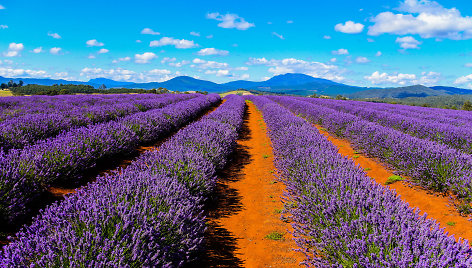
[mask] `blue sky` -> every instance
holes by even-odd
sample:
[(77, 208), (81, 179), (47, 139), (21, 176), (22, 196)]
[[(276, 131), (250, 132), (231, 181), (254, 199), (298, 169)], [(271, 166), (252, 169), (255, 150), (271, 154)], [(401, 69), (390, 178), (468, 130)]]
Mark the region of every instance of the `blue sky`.
[(0, 77), (44, 77), (86, 81), (98, 77), (137, 82), (163, 81), (183, 74), (216, 82), (226, 82), (240, 79), (258, 81), (289, 72), (299, 72), (348, 84), (366, 86), (398, 86), (415, 84), (444, 85), (472, 88), (472, 5), (467, 1), (439, 1), (415, 0), (375, 1), (302, 1), (294, 0), (282, 3), (270, 1), (90, 1), (48, 1), (0, 0)]

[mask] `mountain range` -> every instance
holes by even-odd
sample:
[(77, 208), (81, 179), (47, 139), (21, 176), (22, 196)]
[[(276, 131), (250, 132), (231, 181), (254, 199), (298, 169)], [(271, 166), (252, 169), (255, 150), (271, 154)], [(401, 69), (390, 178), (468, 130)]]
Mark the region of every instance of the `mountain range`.
[(108, 88), (122, 87), (125, 88), (136, 88), (149, 89), (162, 87), (174, 91), (206, 91), (212, 93), (220, 93), (232, 90), (241, 89), (270, 93), (299, 95), (306, 96), (315, 94), (332, 96), (341, 95), (351, 98), (398, 98), (415, 97), (438, 96), (462, 94), (472, 94), (472, 90), (453, 87), (438, 86), (428, 87), (421, 85), (391, 88), (373, 88), (352, 86), (320, 78), (316, 78), (305, 74), (289, 73), (275, 76), (268, 80), (259, 82), (241, 80), (220, 84), (209, 81), (197, 79), (186, 76), (181, 76), (162, 82), (137, 83), (116, 81), (104, 78), (98, 78), (92, 79), (87, 82), (48, 79), (30, 78), (10, 78), (0, 77), (0, 83), (5, 83), (11, 80), (17, 82), (21, 80), (26, 84), (52, 85), (55, 84), (81, 84), (93, 86), (97, 88), (103, 84)]

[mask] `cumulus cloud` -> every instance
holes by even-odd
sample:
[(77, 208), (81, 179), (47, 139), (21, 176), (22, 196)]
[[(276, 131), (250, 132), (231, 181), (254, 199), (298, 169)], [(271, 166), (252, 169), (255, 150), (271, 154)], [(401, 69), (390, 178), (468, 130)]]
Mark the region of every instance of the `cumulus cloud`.
[(190, 31), (190, 35), (199, 37), (201, 35), (199, 34), (201, 33), (197, 32), (192, 31), (191, 33)]
[(404, 50), (409, 49), (419, 49), (419, 45), (422, 43), (411, 36), (407, 36), (403, 37), (398, 37), (395, 42), (400, 44), (400, 47), (404, 49)]
[(279, 34), (276, 32), (272, 32), (272, 35), (275, 36), (280, 39), (284, 40), (285, 39), (283, 35)]
[(349, 53), (347, 49), (344, 49), (343, 48), (333, 51), (332, 52), (333, 55), (348, 55)]
[(61, 53), (62, 49), (63, 48), (58, 47), (54, 47), (50, 49), (50, 53), (54, 55), (59, 55)]
[(52, 75), (43, 70), (23, 69), (20, 68), (16, 69), (14, 68), (0, 67), (0, 76), (9, 77), (18, 77), (39, 78), (45, 78), (62, 79), (69, 78), (67, 72), (60, 72), (52, 74)]
[(459, 10), (455, 8), (445, 8), (435, 1), (425, 0), (405, 0), (400, 6), (398, 10), (403, 13), (382, 12), (372, 19), (373, 25), (369, 27), (368, 35), (378, 35), (386, 33), (400, 35), (417, 34), (424, 38), (433, 38), (459, 40), (468, 39), (472, 38), (472, 17), (468, 16), (462, 16)]
[(292, 20), (287, 20), (287, 24), (293, 24), (295, 22)]
[(361, 57), (357, 57), (356, 60), (356, 62), (361, 64), (365, 63), (369, 63), (370, 61), (368, 58), (360, 56)]
[(470, 68), (472, 67), (472, 63), (467, 63), (463, 66)]
[(156, 35), (160, 35), (160, 33), (152, 30), (151, 28), (144, 28), (141, 32), (141, 34)]
[(0, 29), (6, 29), (9, 27), (6, 25), (2, 25), (4, 24), (0, 25)]
[(109, 52), (109, 50), (104, 48), (103, 48), (99, 50), (98, 53), (99, 54), (104, 54)]
[(42, 47), (38, 47), (38, 48), (33, 49), (33, 53), (36, 53), (37, 54), (42, 52), (43, 51)]
[(124, 57), (113, 60), (112, 63), (125, 62), (130, 61), (131, 59), (131, 57), (126, 56), (128, 57)]
[[(459, 85), (460, 85), (472, 82), (472, 74), (468, 74), (470, 75), (462, 76), (458, 78), (454, 81), (454, 84)], [(470, 89), (470, 84), (469, 87)]]
[(345, 79), (342, 74), (344, 70), (341, 70), (335, 65), (312, 61), (308, 61), (291, 58), (281, 59), (283, 60), (260, 58), (249, 58), (247, 65), (262, 65), (270, 67), (268, 71), (275, 75), (283, 74), (288, 73), (303, 73), (315, 77), (319, 77), (323, 78), (337, 81), (341, 81)]
[(139, 82), (160, 82), (168, 80), (174, 77), (169, 70), (163, 69), (154, 69), (147, 71), (137, 72), (130, 70), (119, 68), (113, 69), (91, 68), (86, 67), (81, 70), (80, 76), (81, 76), (87, 79), (91, 79), (99, 77), (102, 77), (118, 81)]
[(382, 56), (382, 52), (380, 51), (379, 51), (374, 55), (377, 57), (378, 57)]
[(176, 58), (174, 57), (164, 57), (161, 61), (162, 64), (166, 64), (170, 66), (177, 67), (181, 67), (190, 63), (190, 61), (185, 60), (178, 62)]
[(86, 45), (90, 47), (99, 47), (104, 46), (104, 43), (100, 42), (99, 42), (95, 39), (90, 40), (86, 41)]
[(169, 45), (174, 46), (179, 49), (184, 49), (193, 48), (198, 46), (198, 44), (195, 44), (194, 41), (187, 40), (183, 39), (177, 39), (170, 37), (163, 37), (159, 40), (155, 40), (150, 42), (150, 47), (158, 47), (165, 46)]
[(24, 45), (21, 43), (16, 43), (12, 42), (14, 43), (10, 43), (7, 51), (3, 53), (5, 57), (15, 57), (20, 55), (22, 50), (24, 49)]
[(219, 77), (225, 77), (232, 76), (232, 74), (230, 74), (230, 71), (226, 69), (220, 69), (218, 70), (209, 70), (205, 71), (205, 74), (211, 74), (215, 75)]
[(352, 21), (348, 21), (344, 23), (345, 24), (340, 23), (334, 26), (336, 31), (351, 34), (356, 34), (362, 32), (364, 28), (364, 25), (360, 23), (356, 23)]
[(198, 55), (203, 56), (214, 55), (223, 56), (227, 56), (229, 53), (229, 51), (225, 50), (221, 50), (214, 48), (204, 48), (197, 52)]
[(150, 52), (146, 52), (142, 54), (135, 54), (135, 63), (143, 64), (147, 64), (148, 63), (152, 60), (158, 57), (155, 53)]
[(49, 36), (55, 39), (61, 39), (61, 36), (57, 33), (55, 33), (49, 32), (48, 35)]
[(0, 10), (2, 10), (6, 8), (2, 5), (0, 5)]
[(369, 80), (372, 84), (377, 85), (396, 85), (403, 86), (419, 84), (428, 85), (433, 85), (437, 83), (441, 78), (441, 74), (436, 72), (422, 72), (419, 77), (415, 74), (395, 73), (393, 74), (381, 73), (377, 71), (368, 76), (365, 76), (365, 79)]
[(333, 39), (332, 38), (332, 37), (328, 35), (324, 35), (323, 38), (327, 40)]
[(229, 67), (229, 65), (228, 63), (212, 61), (208, 61), (198, 58), (196, 58), (192, 60), (193, 65), (192, 63), (191, 67), (195, 67), (199, 69), (225, 69)]
[(217, 12), (213, 12), (215, 13), (208, 13), (206, 17), (209, 19), (213, 19), (219, 21), (218, 27), (225, 28), (234, 28), (240, 30), (246, 30), (252, 27), (255, 27), (255, 25), (256, 24), (247, 22), (244, 18), (240, 17), (236, 14), (227, 14), (223, 15)]

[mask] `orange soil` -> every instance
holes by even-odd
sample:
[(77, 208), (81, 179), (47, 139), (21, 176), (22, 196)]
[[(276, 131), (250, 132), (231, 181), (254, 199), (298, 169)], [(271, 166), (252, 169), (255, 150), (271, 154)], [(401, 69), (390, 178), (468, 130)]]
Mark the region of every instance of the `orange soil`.
[[(472, 242), (472, 222), (465, 217), (461, 216), (453, 205), (449, 197), (440, 195), (433, 194), (421, 188), (412, 186), (407, 182), (400, 181), (389, 185), (390, 189), (394, 189), (403, 201), (407, 202), (410, 206), (419, 208), (422, 213), (427, 213), (428, 217), (437, 220), (440, 224), (449, 234), (453, 235), (457, 240), (461, 237)], [(335, 138), (321, 127), (317, 125), (317, 129), (331, 141), (335, 146), (339, 148), (339, 153), (350, 158), (361, 167), (366, 170), (367, 175), (375, 180), (379, 184), (384, 185), (389, 177), (394, 175), (394, 173), (375, 160), (364, 155), (356, 153), (347, 140)]]
[[(281, 182), (277, 182), (274, 173), (273, 154), (270, 141), (266, 133), (266, 127), (261, 114), (252, 103), (248, 103), (248, 108), (243, 130), (236, 149), (234, 159), (223, 172), (227, 173), (219, 177), (219, 184), (217, 191), (220, 198), (215, 206), (215, 210), (209, 212), (208, 223), (209, 228), (207, 238), (208, 251), (202, 267), (297, 267), (303, 259), (303, 255), (293, 250), (297, 247), (290, 232), (292, 231), (290, 224), (281, 220), (280, 210), (284, 208), (281, 197), (285, 188)], [(283, 240), (272, 240), (265, 237), (272, 232), (284, 233)]]

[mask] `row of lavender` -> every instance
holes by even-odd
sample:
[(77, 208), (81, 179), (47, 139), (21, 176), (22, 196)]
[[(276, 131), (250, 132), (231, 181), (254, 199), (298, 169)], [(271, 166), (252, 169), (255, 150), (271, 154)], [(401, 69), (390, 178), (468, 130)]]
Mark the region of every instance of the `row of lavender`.
[[(396, 110), (384, 109), (382, 105), (378, 104), (362, 103), (351, 101), (343, 101), (303, 98), (297, 98), (300, 100), (304, 100), (311, 103), (324, 106), (340, 111), (350, 113), (368, 121), (374, 122), (384, 126), (393, 128), (408, 134), (421, 138), (436, 141), (467, 153), (472, 154), (472, 124), (464, 121), (458, 126), (457, 120), (451, 120), (450, 118), (444, 119), (439, 111), (432, 115), (428, 115), (429, 119), (422, 118), (419, 114), (414, 112), (420, 107), (402, 108)], [(409, 114), (404, 113), (409, 112)]]
[(196, 122), (181, 130), (156, 151), (148, 151), (125, 169), (115, 174), (102, 177), (75, 194), (68, 195), (63, 202), (54, 204), (42, 212), (31, 225), (24, 228), (17, 234), (17, 239), (5, 247), (0, 255), (0, 266), (7, 267), (178, 267), (192, 259), (202, 246), (205, 223), (203, 205), (215, 184), (215, 171), (223, 167), (234, 145), (241, 127), (245, 104), (241, 96), (228, 96), (226, 102), (215, 111)]
[(472, 203), (472, 156), (438, 143), (414, 137), (397, 130), (364, 120), (354, 115), (337, 111), (333, 109), (287, 97), (280, 97), (272, 96), (271, 99), (286, 107), (297, 115), (301, 115), (313, 123), (320, 124), (334, 134), (346, 138), (355, 145), (357, 149), (377, 158), (383, 162), (390, 165), (401, 173), (412, 177), (415, 182), (430, 189), (443, 192), (451, 191), (459, 196), (461, 203), (458, 207), (461, 212), (465, 214), (471, 213), (470, 201)]
[[(337, 148), (319, 133), (311, 124), (265, 97), (249, 97), (262, 112), (269, 129), (269, 133), (275, 153), (275, 164), (287, 186), (289, 202), (287, 207), (292, 217), (297, 242), (307, 255), (306, 264), (318, 267), (470, 267), (472, 263), (472, 251), (467, 242), (456, 242), (454, 238), (447, 235), (436, 222), (427, 219), (398, 198), (395, 193), (375, 183), (355, 163), (339, 154)], [(290, 107), (291, 101), (297, 105), (296, 100), (285, 98), (285, 105)]]
[(419, 107), (403, 105), (383, 103), (364, 102), (354, 101), (350, 101), (356, 103), (360, 106), (369, 107), (373, 107), (383, 111), (388, 111), (398, 113), (404, 115), (414, 116), (419, 118), (431, 121), (449, 123), (453, 125), (459, 126), (467, 124), (472, 124), (472, 115), (470, 112), (461, 110), (455, 110), (435, 108), (423, 107)]
[(218, 95), (214, 94), (208, 96), (200, 95), (196, 98), (171, 104), (163, 108), (150, 110), (146, 112), (126, 116), (116, 121), (97, 124), (75, 129), (52, 138), (41, 141), (33, 145), (29, 145), (22, 149), (11, 149), (8, 154), (0, 153), (0, 220), (14, 222), (28, 214), (28, 204), (38, 198), (48, 187), (62, 183), (73, 184), (79, 180), (84, 171), (93, 167), (99, 160), (103, 160), (119, 154), (125, 154), (135, 149), (138, 145), (157, 140), (174, 130), (189, 122), (221, 99)]
[[(185, 94), (178, 95), (164, 94), (162, 95), (148, 94), (146, 96), (138, 95), (129, 95), (125, 98), (121, 97), (119, 102), (114, 103), (97, 101), (91, 106), (53, 112), (27, 114), (27, 115), (11, 118), (0, 123), (0, 150), (8, 151), (13, 148), (22, 148), (27, 145), (43, 139), (55, 136), (72, 128), (103, 122), (112, 121), (124, 116), (153, 109), (160, 108), (173, 102), (192, 98), (196, 96)], [(49, 104), (44, 104), (44, 109), (49, 110)]]
[(6, 120), (10, 118), (39, 113), (42, 114), (62, 112), (95, 106), (100, 106), (104, 107), (132, 100), (143, 100), (158, 96), (148, 94), (144, 95), (126, 94), (115, 94), (113, 95), (69, 95), (47, 96), (34, 96), (8, 97), (0, 98), (0, 121)]

